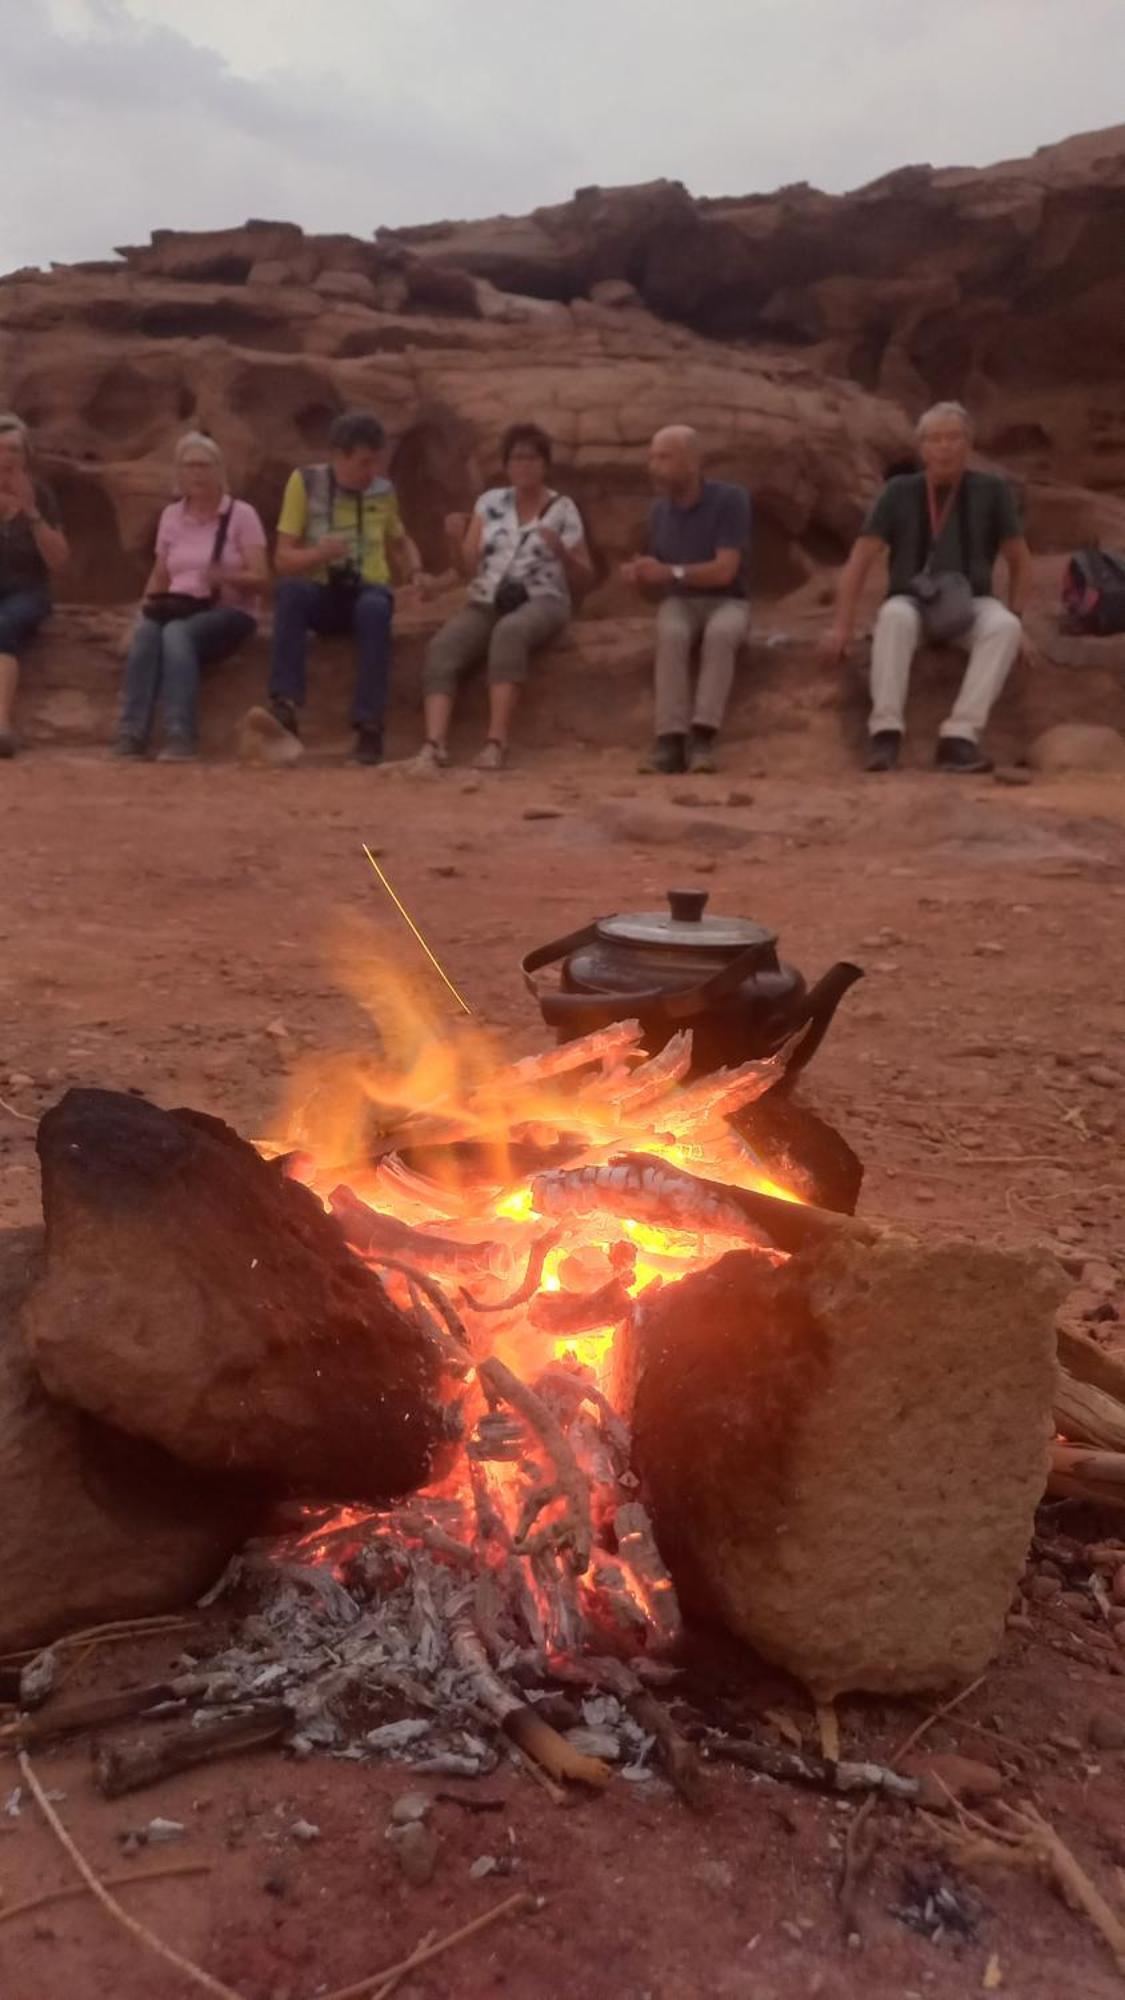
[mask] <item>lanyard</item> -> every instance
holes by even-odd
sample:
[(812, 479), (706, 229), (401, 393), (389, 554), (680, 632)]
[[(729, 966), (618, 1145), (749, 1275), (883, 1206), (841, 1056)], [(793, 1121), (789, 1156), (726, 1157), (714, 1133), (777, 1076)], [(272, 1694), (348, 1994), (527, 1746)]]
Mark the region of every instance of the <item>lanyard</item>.
[(931, 535), (931, 548), (936, 545), (948, 521), (959, 496), (961, 488), (961, 477), (954, 483), (940, 512), (937, 507), (935, 486), (927, 475), (926, 486), (927, 501)]
[[(354, 495), (356, 510), (357, 553), (358, 559), (362, 564), (365, 552), (365, 539), (364, 492), (356, 491)], [(338, 490), (334, 472), (329, 468), (329, 511), (328, 530), (332, 531), (334, 511)]]

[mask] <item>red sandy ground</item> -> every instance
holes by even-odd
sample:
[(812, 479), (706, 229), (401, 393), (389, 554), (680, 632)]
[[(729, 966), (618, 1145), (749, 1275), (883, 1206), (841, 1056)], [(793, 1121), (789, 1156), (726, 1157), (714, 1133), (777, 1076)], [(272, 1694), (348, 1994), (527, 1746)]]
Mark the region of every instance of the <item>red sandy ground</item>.
[[(710, 887), (715, 906), (772, 921), (792, 959), (812, 974), (840, 955), (868, 965), (815, 1064), (815, 1098), (867, 1157), (864, 1209), (918, 1226), (1050, 1242), (1066, 1256), (1125, 1262), (1120, 1091), (1089, 1073), (1121, 1066), (1125, 1016), (1125, 784), (1092, 780), (1014, 790), (908, 772), (893, 780), (787, 781), (759, 774), (752, 748), (722, 777), (647, 790), (622, 750), (551, 760), (466, 791), (464, 773), (415, 792), (393, 778), (311, 761), (295, 773), (111, 765), (98, 752), (31, 753), (0, 773), (0, 1095), (35, 1115), (70, 1081), (101, 1082), (216, 1111), (251, 1133), (266, 1130), (292, 1055), (357, 1035), (357, 1014), (335, 982), (325, 937), (338, 911), (389, 924), (359, 850), (369, 841), (509, 1054), (541, 1039), (515, 966), (520, 949), (608, 909), (656, 904), (670, 882)], [(151, 1858), (211, 1861), (212, 1874), (128, 1891), (129, 1908), (248, 2000), (307, 2000), (392, 1962), (429, 1930), (449, 1931), (526, 1883), (545, 1907), (473, 1940), (398, 1988), (403, 2000), (506, 1995), (508, 2000), (803, 2000), (951, 2000), (980, 1992), (994, 1954), (1004, 1993), (1026, 2000), (1111, 2000), (1121, 1982), (1095, 1933), (1026, 1874), (951, 1879), (979, 1912), (973, 1937), (929, 1942), (891, 1913), (908, 1898), (903, 1869), (935, 1870), (932, 1845), (908, 1813), (881, 1809), (882, 1845), (860, 1901), (862, 1948), (843, 1943), (833, 1891), (852, 1807), (718, 1769), (709, 1780), (712, 1811), (698, 1820), (662, 1787), (624, 1784), (561, 1811), (517, 1774), (454, 1789), (503, 1802), (496, 1815), (438, 1806), (441, 1860), (429, 1888), (408, 1888), (383, 1837), (389, 1800), (415, 1783), (402, 1769), (288, 1762), (270, 1752), (184, 1777), (112, 1806), (93, 1793), (85, 1746), (37, 1757), (67, 1823), (100, 1871), (122, 1865), (117, 1836), (159, 1814), (186, 1822), (184, 1839)], [(1034, 1631), (1014, 1628), (985, 1683), (928, 1741), (1005, 1767), (1010, 1797), (1035, 1797), (1120, 1909), (1125, 1755), (1087, 1747), (1092, 1713), (1125, 1715), (1125, 1679), (1066, 1650), (1083, 1619), (1059, 1603), (1031, 1606)], [(68, 1865), (28, 1801), (17, 1818), (0, 1814), (0, 1993), (4, 2000), (177, 2000), (191, 1991), (82, 1898), (3, 1925), (2, 1905), (68, 1880)], [(0, 1110), (0, 1225), (33, 1219), (38, 1201), (31, 1126)], [(846, 1700), (839, 1711), (845, 1751), (887, 1755), (925, 1708)], [(149, 1641), (98, 1652), (70, 1683), (108, 1687), (159, 1675), (184, 1641)], [(800, 1692), (729, 1658), (721, 1670), (751, 1710), (782, 1706), (814, 1737)], [(606, 827), (604, 805), (626, 814), (657, 798), (680, 831), (674, 845), (652, 845), (652, 825)], [(515, 1856), (512, 1878), (470, 1879), (479, 1854)], [(302, 1816), (321, 1828), (318, 1842), (300, 1846), (289, 1829)], [(14, 1763), (0, 1761), (0, 1804), (17, 1781)]]

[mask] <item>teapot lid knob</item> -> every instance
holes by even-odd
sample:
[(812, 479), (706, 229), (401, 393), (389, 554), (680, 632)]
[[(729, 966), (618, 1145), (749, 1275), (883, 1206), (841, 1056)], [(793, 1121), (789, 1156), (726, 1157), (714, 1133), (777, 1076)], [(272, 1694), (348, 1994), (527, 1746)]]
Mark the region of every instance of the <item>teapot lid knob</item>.
[(708, 892), (696, 890), (671, 890), (666, 892), (672, 921), (678, 923), (701, 923), (708, 900)]

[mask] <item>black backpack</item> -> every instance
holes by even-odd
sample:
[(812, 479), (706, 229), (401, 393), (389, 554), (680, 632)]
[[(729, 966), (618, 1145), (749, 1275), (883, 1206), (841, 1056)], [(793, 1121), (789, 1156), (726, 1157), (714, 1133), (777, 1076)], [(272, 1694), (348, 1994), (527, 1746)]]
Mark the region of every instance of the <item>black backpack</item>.
[(1063, 628), (1069, 633), (1102, 636), (1125, 633), (1125, 555), (1113, 554), (1097, 548), (1086, 548), (1071, 556), (1067, 564), (1062, 586)]

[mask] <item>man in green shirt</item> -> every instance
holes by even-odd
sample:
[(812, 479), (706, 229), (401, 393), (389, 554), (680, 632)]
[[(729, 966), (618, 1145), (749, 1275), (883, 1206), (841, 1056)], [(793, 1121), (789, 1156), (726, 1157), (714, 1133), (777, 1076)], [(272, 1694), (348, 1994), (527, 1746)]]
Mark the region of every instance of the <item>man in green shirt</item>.
[(276, 720), (297, 736), (299, 710), (305, 700), (307, 633), (353, 634), (356, 651), (356, 685), (351, 717), (356, 733), (355, 759), (367, 765), (381, 762), (390, 669), (393, 584), (416, 580), (418, 556), (403, 530), (395, 490), (383, 473), (386, 444), (382, 423), (369, 412), (352, 411), (336, 417), (329, 433), (330, 461), (294, 471), (287, 484), (278, 523), (270, 708)]
[[(839, 662), (848, 648), (863, 586), (877, 557), (887, 554), (889, 591), (875, 622), (872, 652), (868, 771), (889, 771), (898, 763), (911, 664), (923, 634), (923, 615), (914, 585), (922, 569), (967, 577), (972, 599), (964, 631), (953, 642), (969, 650), (969, 661), (954, 707), (940, 731), (936, 760), (939, 769), (962, 773), (983, 772), (993, 767), (978, 743), (993, 707), (1022, 643), (1021, 617), (1030, 579), (1030, 554), (1008, 482), (997, 475), (969, 468), (972, 426), (960, 403), (938, 403), (920, 419), (917, 432), (924, 471), (893, 476), (877, 496), (841, 576), (834, 621), (822, 645), (826, 657)], [(993, 571), (998, 554), (1004, 558), (1008, 580), (1008, 606), (993, 594)]]

